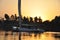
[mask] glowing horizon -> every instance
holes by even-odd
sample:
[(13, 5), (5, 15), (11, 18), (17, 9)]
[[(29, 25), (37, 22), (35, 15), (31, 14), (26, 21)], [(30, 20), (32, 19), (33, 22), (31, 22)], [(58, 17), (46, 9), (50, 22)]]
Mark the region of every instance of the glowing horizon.
[[(40, 16), (43, 21), (48, 20), (52, 20), (55, 16), (59, 16), (60, 14), (60, 4), (59, 6), (60, 2), (59, 0), (21, 0), (21, 12), (22, 16), (24, 16), (28, 17), (26, 16), (31, 17), (29, 16), (33, 17), (37, 16), (38, 18)], [(4, 16), (4, 13), (8, 13), (8, 15), (17, 14), (18, 16), (18, 0), (0, 0), (0, 18), (3, 14)]]

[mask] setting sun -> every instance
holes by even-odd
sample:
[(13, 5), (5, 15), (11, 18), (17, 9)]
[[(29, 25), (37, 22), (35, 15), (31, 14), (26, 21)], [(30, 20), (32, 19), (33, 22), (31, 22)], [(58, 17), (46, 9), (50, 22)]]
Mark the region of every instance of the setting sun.
[(34, 18), (35, 17), (42, 17), (40, 18), (44, 20), (42, 21), (46, 20), (44, 17), (43, 13), (39, 11), (35, 10), (37, 11), (33, 10), (32, 10), (30, 14), (30, 16)]
[[(21, 12), (22, 16), (24, 16), (28, 17), (26, 16), (31, 17), (29, 16), (33, 17), (37, 16), (38, 18), (40, 16), (43, 21), (47, 20), (51, 20), (54, 19), (55, 16), (59, 16), (60, 14), (60, 1), (58, 0), (21, 0)], [(18, 0), (0, 0), (0, 17), (3, 17), (6, 12), (8, 15), (17, 14), (18, 16)]]
[[(39, 17), (40, 16), (43, 21), (47, 20), (51, 20), (55, 18), (53, 17), (60, 15), (59, 12), (60, 14), (59, 10), (60, 11), (59, 7), (60, 9), (59, 4), (60, 3), (56, 0), (22, 0), (21, 6), (22, 12), (23, 17), (24, 16), (28, 16), (35, 17), (35, 16)], [(58, 14), (57, 15), (57, 13), (58, 13)]]

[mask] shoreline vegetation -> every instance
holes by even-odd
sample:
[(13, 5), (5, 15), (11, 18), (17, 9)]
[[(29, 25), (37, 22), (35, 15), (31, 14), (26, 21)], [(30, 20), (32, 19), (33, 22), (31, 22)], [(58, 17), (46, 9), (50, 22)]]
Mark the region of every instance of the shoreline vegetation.
[[(32, 28), (39, 29), (37, 28), (42, 29), (43, 29), (47, 31), (60, 32), (60, 16), (57, 16), (53, 19), (51, 21), (47, 20), (43, 22), (42, 21), (41, 17), (37, 18), (38, 17), (31, 18), (33, 17), (29, 17), (29, 18), (24, 16), (24, 17), (21, 18), (22, 22), (21, 20), (22, 25), (20, 25), (24, 28), (30, 28), (34, 29)], [(9, 16), (10, 15), (6, 14), (5, 13), (4, 18), (0, 18), (0, 30), (3, 30), (10, 31), (8, 30), (12, 31), (12, 27), (14, 26), (19, 27), (19, 20), (18, 22), (19, 17), (17, 16), (15, 15), (17, 14)], [(34, 19), (34, 20), (33, 21), (33, 19)]]

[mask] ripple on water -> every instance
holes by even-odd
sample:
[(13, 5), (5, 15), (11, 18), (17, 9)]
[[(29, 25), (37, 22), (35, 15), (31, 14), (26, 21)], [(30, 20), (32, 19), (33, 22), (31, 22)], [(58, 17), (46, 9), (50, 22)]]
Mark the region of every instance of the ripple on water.
[[(58, 34), (57, 32), (45, 32), (40, 34), (38, 33), (36, 34), (36, 33), (28, 33), (28, 32), (23, 32), (21, 33), (21, 40), (60, 40), (60, 38), (56, 38), (54, 37), (54, 34)], [(5, 35), (6, 33), (5, 31), (0, 31), (0, 40), (18, 40), (19, 39), (19, 35), (18, 32), (11, 32), (11, 31), (7, 32), (8, 36)], [(12, 33), (13, 33), (13, 34)], [(12, 35), (11, 34), (12, 34)]]

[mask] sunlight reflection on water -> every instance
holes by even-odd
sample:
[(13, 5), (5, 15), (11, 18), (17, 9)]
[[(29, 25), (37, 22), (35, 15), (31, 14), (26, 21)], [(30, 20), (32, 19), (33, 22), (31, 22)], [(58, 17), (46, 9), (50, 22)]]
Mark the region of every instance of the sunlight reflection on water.
[[(50, 32), (38, 33), (31, 33), (25, 32), (21, 32), (21, 40), (59, 40), (60, 38), (56, 38), (55, 39), (54, 34), (57, 34), (57, 32)], [(18, 40), (19, 39), (19, 35), (18, 32), (10, 32), (12, 31), (7, 32), (7, 35), (5, 31), (0, 31), (0, 40)], [(60, 32), (59, 33), (60, 35)]]

